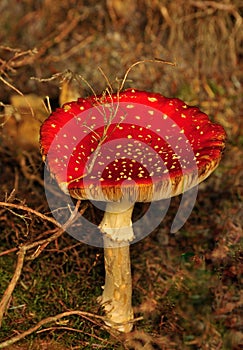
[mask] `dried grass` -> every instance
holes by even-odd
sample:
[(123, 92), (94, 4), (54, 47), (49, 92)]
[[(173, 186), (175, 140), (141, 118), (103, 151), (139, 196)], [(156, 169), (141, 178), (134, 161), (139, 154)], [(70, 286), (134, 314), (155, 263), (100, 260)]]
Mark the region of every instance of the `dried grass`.
[[(240, 74), (240, 58), (242, 54), (242, 32), (241, 1), (191, 1), (181, 0), (176, 2), (168, 1), (150, 0), (134, 1), (132, 7), (130, 1), (90, 1), (88, 5), (83, 1), (65, 0), (54, 5), (51, 1), (35, 3), (31, 1), (20, 2), (12, 0), (12, 4), (17, 9), (13, 12), (8, 2), (1, 2), (0, 11), (5, 14), (1, 21), (0, 30), (0, 38), (6, 47), (1, 47), (1, 73), (16, 81), (17, 87), (24, 93), (32, 92), (36, 89), (38, 84), (30, 80), (31, 75), (42, 77), (47, 77), (59, 71), (70, 69), (78, 73), (85, 74), (86, 79), (92, 82), (99, 93), (104, 87), (104, 83), (97, 71), (96, 67), (101, 66), (108, 76), (114, 79), (121, 76), (128, 66), (140, 59), (157, 57), (172, 61), (176, 60), (179, 69), (159, 68), (155, 66), (138, 67), (132, 76), (136, 87), (169, 91), (175, 89), (174, 85), (181, 85), (184, 80), (201, 79), (202, 76), (227, 78), (233, 74), (237, 76)], [(42, 92), (53, 97), (57, 96), (58, 90), (53, 86), (41, 86)], [(9, 93), (8, 89), (3, 89), (0, 98), (6, 98)]]

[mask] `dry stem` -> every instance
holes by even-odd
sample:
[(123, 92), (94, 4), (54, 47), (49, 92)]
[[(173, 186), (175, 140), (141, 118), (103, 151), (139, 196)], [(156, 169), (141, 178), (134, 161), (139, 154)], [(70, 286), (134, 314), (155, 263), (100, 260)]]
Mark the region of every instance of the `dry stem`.
[[(2, 349), (15, 343), (23, 339), (27, 336), (33, 333), (39, 329), (41, 327), (47, 324), (52, 322), (56, 322), (61, 319), (69, 316), (76, 315), (86, 319), (95, 323), (96, 323), (93, 319), (101, 320), (105, 322), (106, 321), (106, 317), (97, 315), (92, 313), (81, 311), (76, 310), (72, 311), (68, 311), (58, 314), (54, 316), (48, 317), (44, 319), (39, 322), (34, 326), (23, 332), (1, 343), (0, 344), (0, 349)], [(98, 326), (102, 327), (107, 330), (115, 337), (115, 333), (113, 334), (111, 329), (110, 329), (104, 325), (100, 325)], [(131, 322), (134, 322), (139, 321), (143, 319), (142, 317), (138, 317)]]
[[(64, 225), (61, 225), (53, 219), (46, 216), (30, 208), (19, 205), (8, 203), (0, 202), (0, 206), (12, 207), (30, 212), (40, 217), (50, 221), (60, 228), (51, 236), (45, 239), (40, 240), (32, 243), (26, 244), (21, 245), (18, 252), (18, 257), (16, 266), (14, 274), (8, 286), (3, 295), (2, 299), (0, 303), (0, 327), (2, 322), (3, 317), (8, 305), (12, 294), (18, 281), (21, 274), (24, 262), (25, 256), (27, 251), (37, 247), (36, 251), (28, 258), (32, 260), (39, 256), (45, 247), (51, 242), (55, 240), (62, 235), (69, 226), (73, 223), (77, 216), (80, 204), (78, 200), (74, 210), (71, 214), (69, 218)], [(82, 213), (86, 210), (87, 206), (82, 209)]]
[(38, 330), (38, 329), (44, 325), (52, 322), (56, 322), (62, 318), (69, 316), (75, 315), (80, 316), (84, 318), (88, 317), (92, 319), (93, 318), (99, 319), (104, 321), (106, 317), (104, 317), (90, 313), (81, 311), (68, 311), (60, 314), (55, 315), (57, 316), (52, 316), (44, 319), (39, 322), (34, 326), (23, 332), (1, 343), (0, 344), (0, 349), (4, 348), (17, 342), (22, 339)]

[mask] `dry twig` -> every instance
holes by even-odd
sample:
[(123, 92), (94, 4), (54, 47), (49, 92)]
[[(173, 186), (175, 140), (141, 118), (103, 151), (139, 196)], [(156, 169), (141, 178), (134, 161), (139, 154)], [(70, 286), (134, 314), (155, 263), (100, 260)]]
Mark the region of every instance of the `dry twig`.
[(37, 323), (36, 325), (21, 333), (1, 343), (0, 344), (0, 349), (2, 349), (15, 343), (38, 330), (41, 327), (47, 324), (52, 322), (56, 322), (62, 318), (74, 315), (76, 315), (84, 318), (95, 319), (105, 320), (105, 317), (86, 312), (80, 311), (76, 310), (78, 311), (69, 311), (61, 313), (57, 315), (46, 318)]
[[(0, 206), (2, 205), (8, 207), (12, 207), (30, 212), (42, 218), (47, 219), (60, 228), (51, 236), (45, 239), (31, 243), (24, 244), (20, 246), (18, 253), (18, 257), (16, 266), (14, 274), (8, 286), (3, 295), (2, 299), (0, 303), (0, 327), (2, 322), (3, 316), (6, 311), (9, 301), (17, 283), (21, 274), (24, 262), (25, 256), (27, 251), (37, 247), (36, 251), (28, 258), (32, 260), (39, 256), (45, 247), (51, 242), (55, 240), (62, 235), (65, 231), (75, 220), (77, 216), (80, 203), (78, 200), (74, 210), (71, 214), (69, 218), (64, 225), (61, 225), (53, 219), (49, 220), (50, 218), (30, 208), (9, 203), (0, 202)], [(87, 207), (83, 208), (83, 212), (85, 211)]]
[[(44, 319), (39, 322), (34, 326), (23, 332), (1, 343), (0, 344), (0, 349), (11, 345), (19, 341), (29, 335), (35, 332), (41, 327), (47, 324), (52, 322), (56, 322), (65, 317), (76, 315), (86, 319), (92, 322), (97, 324), (97, 321), (93, 321), (96, 320), (101, 320), (105, 322), (106, 321), (106, 317), (87, 312), (76, 310), (73, 311), (69, 311), (58, 314)], [(107, 326), (99, 323), (99, 326), (110, 332), (116, 338), (116, 334)], [(143, 319), (142, 317), (138, 317), (132, 321), (133, 323), (139, 321)]]

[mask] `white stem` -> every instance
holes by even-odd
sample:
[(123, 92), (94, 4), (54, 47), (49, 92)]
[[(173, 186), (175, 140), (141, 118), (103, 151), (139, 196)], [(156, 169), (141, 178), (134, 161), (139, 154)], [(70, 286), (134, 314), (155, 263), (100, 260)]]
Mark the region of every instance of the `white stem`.
[(101, 232), (105, 234), (105, 236), (111, 239), (111, 244), (113, 247), (113, 241), (122, 243), (126, 245), (128, 241), (132, 241), (134, 238), (134, 234), (132, 226), (132, 222), (131, 218), (134, 206), (134, 204), (126, 201), (120, 202), (108, 202), (106, 206), (106, 211), (102, 220), (99, 226)]
[(124, 205), (124, 203), (109, 203), (107, 206), (107, 210), (99, 227), (104, 234), (104, 251), (105, 269), (106, 273), (104, 290), (102, 295), (99, 299), (99, 301), (104, 307), (107, 317), (107, 325), (108, 325), (122, 332), (130, 332), (132, 329), (133, 312), (132, 305), (132, 283), (130, 259), (130, 249), (128, 241), (134, 238), (131, 222), (131, 217), (134, 205)]

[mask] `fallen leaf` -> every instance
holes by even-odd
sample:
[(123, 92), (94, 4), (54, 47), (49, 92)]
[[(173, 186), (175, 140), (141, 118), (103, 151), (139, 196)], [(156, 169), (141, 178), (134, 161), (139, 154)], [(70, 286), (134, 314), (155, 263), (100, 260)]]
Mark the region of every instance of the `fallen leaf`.
[(35, 148), (39, 148), (39, 132), (41, 124), (44, 120), (48, 117), (49, 113), (46, 107), (42, 98), (33, 94), (23, 96), (21, 95), (12, 95), (10, 101), (10, 105), (5, 105), (4, 111), (5, 117), (5, 121), (3, 129), (9, 145), (24, 150), (29, 150)]

